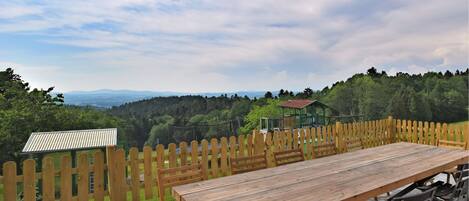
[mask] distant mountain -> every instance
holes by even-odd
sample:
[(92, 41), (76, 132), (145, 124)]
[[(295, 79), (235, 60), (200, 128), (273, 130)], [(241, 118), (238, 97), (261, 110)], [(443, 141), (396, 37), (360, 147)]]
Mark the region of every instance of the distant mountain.
[(109, 108), (113, 106), (118, 106), (130, 102), (157, 97), (179, 96), (186, 95), (198, 95), (211, 97), (212, 96), (219, 96), (223, 94), (227, 94), (227, 96), (231, 96), (235, 94), (239, 96), (247, 96), (251, 98), (264, 96), (265, 91), (250, 91), (228, 92), (218, 92), (196, 93), (188, 93), (165, 91), (145, 91), (123, 90), (116, 90), (100, 89), (102, 90), (88, 91), (73, 91), (64, 93), (65, 100), (65, 104), (83, 106), (90, 106), (104, 108)]

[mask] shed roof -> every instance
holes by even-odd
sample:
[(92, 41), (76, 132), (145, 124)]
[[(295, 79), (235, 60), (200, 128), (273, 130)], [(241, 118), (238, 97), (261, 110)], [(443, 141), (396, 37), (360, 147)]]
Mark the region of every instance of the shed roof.
[(316, 100), (300, 99), (297, 99), (293, 100), (289, 100), (281, 103), (280, 106), (281, 107), (288, 108), (301, 109), (314, 103)]
[(106, 129), (76, 130), (64, 131), (42, 132), (35, 132), (31, 134), (24, 148), (23, 149), (23, 153), (41, 153), (57, 151), (79, 150), (96, 148), (100, 148), (108, 146), (113, 146), (117, 145), (117, 128), (108, 128)]

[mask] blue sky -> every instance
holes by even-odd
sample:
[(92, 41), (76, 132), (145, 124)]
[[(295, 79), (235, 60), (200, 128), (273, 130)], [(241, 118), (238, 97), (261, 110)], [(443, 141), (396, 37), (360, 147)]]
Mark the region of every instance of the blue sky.
[(109, 89), (153, 90), (187, 92), (266, 90), (288, 89), (299, 90), (308, 87), (319, 89), (374, 66), (391, 74), (400, 71), (412, 73), (462, 69), (468, 67), (468, 6), (465, 0), (442, 1), (438, 0), (415, 1), (411, 0), (380, 1), (372, 0), (245, 0), (197, 0), (193, 1), (179, 0), (153, 1), (149, 0), (77, 1), (46, 0), (40, 1), (4, 1), (0, 2), (0, 68), (12, 67), (35, 87), (44, 88), (55, 86), (58, 91)]

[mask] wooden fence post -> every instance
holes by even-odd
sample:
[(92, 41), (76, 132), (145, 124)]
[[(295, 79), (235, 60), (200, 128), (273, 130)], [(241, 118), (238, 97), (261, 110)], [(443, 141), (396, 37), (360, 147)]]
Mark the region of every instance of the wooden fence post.
[(345, 149), (343, 144), (345, 144), (344, 139), (342, 138), (346, 137), (343, 135), (342, 126), (341, 122), (337, 121), (335, 125), (335, 131), (336, 145), (339, 152), (340, 153), (344, 152)]
[(23, 185), (23, 189), (24, 201), (36, 201), (36, 186), (35, 161), (32, 159), (28, 159), (23, 162), (23, 176), (24, 180)]
[(66, 155), (62, 157), (60, 175), (61, 180), (60, 181), (60, 195), (61, 201), (72, 201), (72, 172), (71, 157), (68, 155)]
[(42, 200), (45, 201), (55, 201), (55, 173), (54, 164), (52, 158), (48, 157), (44, 157), (46, 158), (43, 158), (42, 167), (42, 190), (43, 188), (42, 195)]
[(11, 161), (9, 161), (3, 164), (3, 186), (4, 188), (3, 197), (5, 201), (16, 201), (17, 189), (16, 177), (17, 177), (16, 163)]
[(89, 188), (89, 167), (87, 154), (80, 154), (78, 158), (78, 165), (77, 170), (78, 178), (77, 176), (78, 186), (78, 201), (86, 201), (88, 200)]
[(104, 173), (104, 156), (102, 151), (98, 151), (94, 153), (94, 190), (94, 200), (97, 201), (103, 201), (104, 199), (104, 178), (105, 180)]
[(152, 148), (149, 146), (144, 146), (143, 150), (144, 158), (144, 195), (147, 200), (152, 198), (153, 197), (152, 184), (153, 183), (152, 178)]
[(130, 149), (129, 154), (130, 158), (131, 174), (131, 186), (132, 196), (132, 200), (140, 200), (140, 188), (139, 190), (140, 182), (140, 173), (139, 166), (138, 153), (138, 149), (134, 147)]
[(387, 123), (387, 132), (388, 138), (390, 142), (391, 143), (397, 142), (396, 141), (395, 130), (396, 130), (393, 118), (392, 116), (388, 116)]

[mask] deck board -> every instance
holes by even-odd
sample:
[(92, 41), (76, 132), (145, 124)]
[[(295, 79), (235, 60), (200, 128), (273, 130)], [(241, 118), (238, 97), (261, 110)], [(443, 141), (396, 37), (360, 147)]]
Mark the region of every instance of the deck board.
[(193, 201), (198, 200), (366, 200), (366, 198), (375, 196), (442, 171), (448, 167), (453, 166), (469, 159), (469, 151), (450, 150), (424, 145), (405, 143), (396, 143), (388, 145), (296, 163), (222, 178), (174, 187), (173, 194), (177, 200)]

